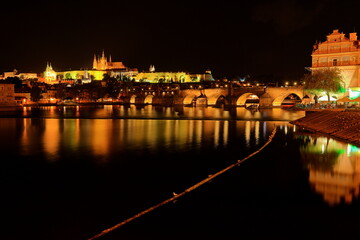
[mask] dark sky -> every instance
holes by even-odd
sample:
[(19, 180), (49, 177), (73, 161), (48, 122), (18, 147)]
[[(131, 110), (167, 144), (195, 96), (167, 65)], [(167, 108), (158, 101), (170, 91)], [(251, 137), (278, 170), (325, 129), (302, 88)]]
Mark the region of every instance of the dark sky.
[(41, 1), (24, 3), (19, 1), (2, 5), (1, 18), (0, 72), (9, 71), (15, 68), (21, 71), (40, 72), (45, 70), (46, 62), (50, 61), (56, 71), (70, 69), (91, 68), (94, 54), (100, 54), (103, 49), (107, 55), (111, 53), (113, 61), (123, 61), (126, 66), (137, 67), (140, 71), (148, 69), (150, 64), (154, 64), (157, 71), (180, 71), (203, 72), (209, 67), (215, 76), (222, 77), (243, 76), (247, 74), (251, 76), (268, 75), (290, 79), (300, 78), (304, 73), (304, 67), (310, 66), (312, 47), (316, 40), (324, 41), (327, 35), (334, 29), (338, 29), (346, 34), (355, 30), (360, 32), (360, 23), (358, 15), (360, 4), (353, 1), (333, 1), (329, 0), (309, 1), (284, 0), (266, 1), (161, 1), (106, 1), (95, 3), (88, 1)]

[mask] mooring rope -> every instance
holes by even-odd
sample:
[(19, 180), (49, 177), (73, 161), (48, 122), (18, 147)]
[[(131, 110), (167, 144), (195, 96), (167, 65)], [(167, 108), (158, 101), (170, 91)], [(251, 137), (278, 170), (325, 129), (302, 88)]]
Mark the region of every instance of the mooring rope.
[(233, 168), (237, 166), (240, 166), (240, 164), (247, 160), (261, 151), (271, 142), (276, 133), (277, 128), (275, 127), (270, 136), (269, 137), (268, 141), (260, 148), (256, 151), (246, 157), (227, 167), (223, 169), (212, 175), (210, 175), (205, 179), (188, 188), (182, 192), (178, 194), (174, 194), (174, 196), (137, 214), (111, 227), (104, 230), (98, 234), (88, 239), (89, 240), (94, 240), (99, 238), (115, 230), (136, 219), (158, 208), (176, 200), (181, 197), (190, 192), (198, 188), (208, 182), (209, 182), (220, 175)]

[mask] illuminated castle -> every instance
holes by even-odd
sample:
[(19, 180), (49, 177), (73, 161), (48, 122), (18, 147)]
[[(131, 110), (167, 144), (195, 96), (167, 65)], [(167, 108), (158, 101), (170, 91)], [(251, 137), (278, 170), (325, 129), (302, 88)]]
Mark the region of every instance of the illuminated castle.
[(93, 65), (93, 69), (96, 70), (105, 70), (122, 69), (126, 69), (126, 68), (122, 62), (112, 62), (111, 56), (110, 54), (109, 59), (106, 58), (103, 50), (101, 58), (100, 56), (98, 56), (94, 55)]

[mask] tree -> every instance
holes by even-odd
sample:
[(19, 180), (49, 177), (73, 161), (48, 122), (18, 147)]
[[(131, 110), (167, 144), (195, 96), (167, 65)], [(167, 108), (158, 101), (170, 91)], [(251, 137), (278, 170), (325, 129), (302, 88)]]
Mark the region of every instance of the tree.
[(66, 85), (64, 84), (59, 84), (57, 90), (57, 91), (55, 95), (56, 98), (64, 100), (62, 99), (65, 99), (67, 96), (67, 92)]
[(72, 77), (70, 73), (66, 73), (65, 75), (65, 79), (68, 79), (66, 80), (72, 79)]
[(106, 80), (106, 94), (107, 94), (112, 98), (117, 98), (118, 96), (120, 91), (120, 87), (119, 83), (116, 78), (111, 77)]
[(321, 69), (314, 70), (310, 73), (305, 74), (303, 80), (305, 82), (304, 89), (307, 92), (315, 95), (314, 99), (317, 104), (317, 100), (324, 91), (328, 98), (328, 101), (330, 101), (330, 93), (338, 93), (345, 92), (344, 83), (341, 73), (340, 69), (336, 68), (323, 68)]
[(22, 86), (22, 80), (18, 77), (9, 77), (5, 79), (10, 83), (14, 84), (14, 87), (15, 89), (23, 87)]
[(38, 102), (42, 97), (42, 96), (41, 92), (42, 93), (41, 89), (37, 86), (35, 86), (31, 88), (30, 96), (32, 101), (34, 102)]

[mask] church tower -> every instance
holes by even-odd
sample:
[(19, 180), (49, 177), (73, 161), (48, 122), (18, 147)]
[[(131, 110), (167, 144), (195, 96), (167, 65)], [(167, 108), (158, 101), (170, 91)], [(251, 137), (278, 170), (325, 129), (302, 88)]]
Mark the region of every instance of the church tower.
[(155, 72), (155, 66), (154, 65), (150, 65), (149, 70), (151, 72)]
[(97, 59), (96, 54), (94, 54), (93, 67), (93, 69), (97, 69), (98, 67), (98, 63)]
[(53, 69), (51, 65), (51, 63), (47, 63), (46, 69), (44, 73), (45, 82), (49, 84), (53, 84), (56, 83), (56, 73)]
[(105, 56), (104, 49), (102, 52), (102, 55), (100, 59), (99, 60), (98, 65), (98, 69), (101, 70), (106, 70), (107, 68), (107, 60)]

